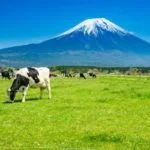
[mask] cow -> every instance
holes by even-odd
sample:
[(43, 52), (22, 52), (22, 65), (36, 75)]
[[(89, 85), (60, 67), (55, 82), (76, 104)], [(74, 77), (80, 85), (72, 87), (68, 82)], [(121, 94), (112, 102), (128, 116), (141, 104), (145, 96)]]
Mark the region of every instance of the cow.
[(85, 75), (83, 74), (85, 73), (79, 73), (79, 77), (82, 78), (86, 79)]
[(15, 70), (11, 69), (8, 69), (9, 75), (10, 73), (11, 78), (14, 78), (15, 76)]
[(48, 97), (50, 100), (51, 96), (51, 89), (49, 76), (50, 72), (48, 68), (43, 67), (39, 68), (31, 67), (27, 67), (29, 68), (22, 68), (16, 72), (16, 75), (14, 80), (10, 88), (7, 92), (8, 92), (8, 97), (9, 95), (10, 102), (14, 102), (15, 97), (17, 92), (20, 90), (21, 90), (23, 96), (22, 98), (22, 102), (25, 102), (27, 92), (29, 87), (39, 87), (40, 89), (40, 97), (41, 99), (43, 95), (43, 91), (46, 87), (48, 90)]
[(11, 79), (9, 71), (2, 71), (1, 74), (2, 78), (7, 79), (11, 80), (9, 79)]
[(72, 75), (69, 73), (64, 75), (66, 76), (64, 77), (70, 77), (71, 79)]
[(57, 75), (53, 73), (50, 73), (49, 77), (57, 77)]
[(90, 76), (94, 78), (96, 78), (96, 74), (94, 73), (89, 73), (89, 77)]

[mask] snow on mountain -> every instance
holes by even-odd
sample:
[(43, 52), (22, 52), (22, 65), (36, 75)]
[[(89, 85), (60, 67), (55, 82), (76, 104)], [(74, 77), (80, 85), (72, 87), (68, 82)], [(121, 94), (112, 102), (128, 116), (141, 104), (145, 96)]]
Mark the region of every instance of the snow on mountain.
[(62, 36), (70, 34), (74, 32), (80, 31), (84, 33), (85, 34), (91, 35), (92, 34), (96, 36), (97, 36), (99, 32), (103, 33), (104, 31), (115, 32), (119, 33), (120, 34), (127, 34), (128, 32), (122, 28), (115, 24), (104, 18), (96, 18), (92, 19), (88, 19), (82, 22), (74, 27), (63, 33), (58, 36)]

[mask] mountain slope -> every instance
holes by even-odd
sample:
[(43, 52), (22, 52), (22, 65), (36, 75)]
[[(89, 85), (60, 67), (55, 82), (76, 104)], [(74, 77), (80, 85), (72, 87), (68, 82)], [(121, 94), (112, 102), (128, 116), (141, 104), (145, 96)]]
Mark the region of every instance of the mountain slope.
[[(20, 61), (20, 57), (27, 62), (29, 66), (31, 64), (38, 65), (57, 65), (61, 64), (70, 65), (70, 64), (77, 65), (103, 65), (107, 66), (116, 65), (131, 65), (149, 65), (150, 63), (145, 62), (147, 57), (150, 56), (150, 43), (147, 42), (139, 38), (106, 19), (104, 18), (95, 18), (93, 19), (89, 19), (82, 22), (76, 26), (52, 39), (42, 42), (38, 44), (31, 44), (22, 46), (12, 47), (0, 50), (0, 60), (4, 60), (7, 61), (6, 56), (10, 55), (9, 60), (17, 60), (16, 64)], [(37, 60), (39, 57), (40, 64), (39, 64), (33, 60), (36, 55)], [(125, 58), (129, 62), (123, 63)], [(101, 58), (106, 58), (102, 63)], [(137, 60), (139, 62), (133, 61), (131, 62), (132, 59)], [(98, 52), (101, 56), (97, 55)], [(106, 57), (107, 54), (110, 57)], [(25, 61), (23, 65), (26, 65)], [(91, 60), (89, 61), (89, 57)], [(126, 57), (123, 56), (128, 56)]]

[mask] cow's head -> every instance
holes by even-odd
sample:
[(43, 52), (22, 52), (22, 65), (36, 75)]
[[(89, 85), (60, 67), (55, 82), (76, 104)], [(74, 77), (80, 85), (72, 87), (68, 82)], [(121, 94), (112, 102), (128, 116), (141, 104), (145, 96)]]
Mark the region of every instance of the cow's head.
[(13, 102), (15, 98), (17, 91), (13, 91), (10, 89), (8, 89), (7, 91), (8, 97), (9, 95), (10, 102)]
[(29, 82), (29, 80), (25, 77), (21, 75), (18, 74), (16, 77), (16, 79), (14, 79), (14, 80), (10, 88), (10, 89), (7, 90), (7, 93), (11, 102), (13, 102), (15, 98), (16, 94), (21, 86), (28, 86)]
[(13, 102), (15, 98), (16, 94), (20, 87), (20, 80), (21, 79), (17, 78), (13, 81), (11, 88), (10, 87), (7, 91), (7, 93), (11, 102)]

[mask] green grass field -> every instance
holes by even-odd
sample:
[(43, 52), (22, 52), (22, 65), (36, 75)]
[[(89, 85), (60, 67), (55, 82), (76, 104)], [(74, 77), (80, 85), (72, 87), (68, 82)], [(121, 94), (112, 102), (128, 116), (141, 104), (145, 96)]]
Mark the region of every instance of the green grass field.
[(45, 149), (74, 149), (89, 150), (102, 149), (106, 150), (111, 149), (125, 149), (129, 150), (132, 149), (143, 150), (150, 149), (150, 77), (142, 76), (102, 76), (96, 79), (87, 78), (87, 80), (74, 78), (54, 78), (51, 80), (52, 90), (52, 100), (47, 100), (47, 91), (45, 91), (44, 97), (42, 100), (38, 99), (39, 95), (39, 89), (29, 89), (26, 102), (21, 104), (21, 93), (18, 94), (15, 103), (11, 104), (7, 102), (6, 90), (10, 85), (12, 81), (4, 80), (0, 80), (0, 149), (34, 149), (38, 148)]

